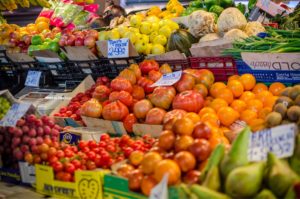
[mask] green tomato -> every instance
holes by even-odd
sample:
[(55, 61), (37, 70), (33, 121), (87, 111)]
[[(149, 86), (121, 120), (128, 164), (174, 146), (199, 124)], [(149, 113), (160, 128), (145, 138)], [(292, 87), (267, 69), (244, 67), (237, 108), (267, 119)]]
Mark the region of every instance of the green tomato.
[(212, 8), (209, 9), (209, 13), (210, 12), (217, 14), (218, 17), (223, 11), (225, 9), (217, 5), (214, 5), (210, 7)]

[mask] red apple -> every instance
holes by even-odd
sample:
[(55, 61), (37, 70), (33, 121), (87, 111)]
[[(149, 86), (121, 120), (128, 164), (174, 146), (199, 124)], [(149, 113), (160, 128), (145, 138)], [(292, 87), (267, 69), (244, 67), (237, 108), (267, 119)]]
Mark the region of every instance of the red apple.
[(75, 38), (77, 38), (75, 36), (71, 34), (72, 35), (69, 35), (66, 41), (66, 45), (69, 46), (74, 46), (75, 42)]
[(87, 36), (84, 41), (84, 45), (88, 47), (89, 48), (93, 48), (95, 46), (96, 42), (95, 38), (91, 36)]
[(83, 46), (84, 45), (84, 41), (83, 37), (77, 37), (75, 40), (75, 46)]
[(87, 36), (90, 36), (95, 38), (95, 40), (98, 40), (98, 31), (91, 29), (92, 30), (88, 30)]

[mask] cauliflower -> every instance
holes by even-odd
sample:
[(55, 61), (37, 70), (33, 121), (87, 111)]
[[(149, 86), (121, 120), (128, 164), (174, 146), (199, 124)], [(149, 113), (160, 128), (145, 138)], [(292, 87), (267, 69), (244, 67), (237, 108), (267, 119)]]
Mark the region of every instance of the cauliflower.
[(214, 14), (201, 10), (199, 10), (194, 12), (189, 16), (188, 21), (189, 31), (196, 37), (200, 37), (209, 33), (213, 33), (216, 32), (216, 26), (214, 22), (215, 21), (215, 17)]
[(256, 35), (261, 32), (265, 32), (266, 31), (264, 27), (260, 22), (254, 21), (252, 22), (248, 22), (244, 30), (244, 31), (247, 35), (252, 36)]
[(240, 10), (236, 8), (231, 7), (224, 10), (219, 17), (217, 23), (218, 31), (223, 34), (224, 33), (232, 29), (241, 29), (241, 30), (246, 26), (247, 22), (246, 18), (245, 17), (240, 11)]
[(199, 42), (203, 42), (208, 41), (215, 40), (220, 38), (218, 34), (216, 33), (211, 33), (204, 35), (199, 41)]
[(226, 40), (233, 41), (237, 40), (239, 41), (243, 39), (248, 37), (248, 35), (246, 33), (239, 29), (233, 29), (231, 30), (226, 33), (225, 33), (224, 37)]

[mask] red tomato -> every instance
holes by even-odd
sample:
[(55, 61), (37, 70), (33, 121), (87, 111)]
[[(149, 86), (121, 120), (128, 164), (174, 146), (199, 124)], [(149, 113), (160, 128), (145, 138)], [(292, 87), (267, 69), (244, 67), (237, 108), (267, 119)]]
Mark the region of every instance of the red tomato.
[(93, 161), (95, 160), (96, 156), (95, 152), (91, 151), (90, 150), (87, 154), (88, 158)]
[(82, 149), (88, 145), (86, 141), (80, 140), (82, 141), (79, 141), (78, 145), (80, 149)]
[(142, 74), (146, 75), (152, 70), (158, 71), (159, 69), (159, 64), (154, 60), (144, 60), (143, 62), (139, 63), (140, 71), (141, 69)]
[(126, 147), (124, 150), (124, 154), (127, 159), (134, 150), (130, 147)]
[[(105, 141), (100, 141), (98, 144), (98, 146), (102, 148), (106, 148), (106, 144), (107, 145)], [(100, 137), (100, 139), (101, 139), (101, 138)]]
[[(102, 134), (101, 133), (100, 140), (101, 141), (105, 141), (103, 142), (110, 140), (110, 135), (106, 133)], [(99, 144), (100, 144), (100, 143), (99, 142)]]
[(55, 172), (59, 172), (63, 170), (63, 164), (60, 162), (56, 162), (52, 164), (52, 166)]
[(70, 158), (74, 156), (74, 152), (69, 149), (66, 149), (65, 151), (64, 149), (65, 157), (69, 157)]
[(106, 148), (108, 152), (112, 152), (110, 153), (116, 152), (116, 147), (113, 145), (108, 145)]
[(57, 150), (56, 155), (58, 158), (59, 159), (63, 158), (65, 155), (63, 151), (61, 150)]
[(72, 175), (70, 173), (64, 172), (61, 178), (63, 178), (60, 180), (67, 182), (73, 181), (72, 180)]
[(92, 149), (94, 148), (98, 146), (97, 145), (96, 141), (92, 140), (88, 141), (88, 146), (91, 150)]
[(65, 171), (71, 174), (73, 174), (75, 171), (76, 167), (71, 163), (66, 163), (65, 167)]
[(58, 158), (55, 156), (49, 156), (48, 154), (48, 161), (50, 164), (51, 165), (58, 161)]
[(103, 112), (102, 113), (103, 117), (105, 120), (120, 121), (124, 119), (129, 113), (128, 107), (123, 104), (123, 103), (118, 100), (107, 105), (103, 108)]
[(133, 132), (133, 126), (136, 122), (137, 124), (137, 120), (135, 116), (133, 115), (135, 114), (130, 113), (132, 114), (127, 115), (125, 119), (123, 121), (124, 128), (125, 128), (127, 132)]
[(204, 102), (204, 100), (201, 94), (197, 92), (192, 90), (188, 90), (180, 93), (174, 98), (172, 106), (173, 106), (173, 109), (180, 109), (184, 110), (188, 112), (194, 112), (198, 113), (203, 106)]
[(96, 165), (94, 161), (89, 160), (88, 162), (87, 160), (86, 166), (88, 170), (92, 170), (96, 169)]
[(75, 166), (76, 169), (81, 168), (81, 162), (79, 160), (75, 159), (70, 162)]
[(129, 80), (126, 79), (121, 77), (118, 77), (113, 80), (112, 79), (111, 85), (111, 89), (114, 91), (126, 91), (131, 94), (133, 89), (131, 84)]

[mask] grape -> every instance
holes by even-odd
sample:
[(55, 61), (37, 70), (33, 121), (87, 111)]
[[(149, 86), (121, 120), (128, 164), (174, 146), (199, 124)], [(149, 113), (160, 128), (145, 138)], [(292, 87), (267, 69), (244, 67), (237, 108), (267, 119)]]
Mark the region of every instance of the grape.
[(0, 119), (2, 119), (10, 108), (10, 104), (8, 100), (5, 98), (0, 96)]

